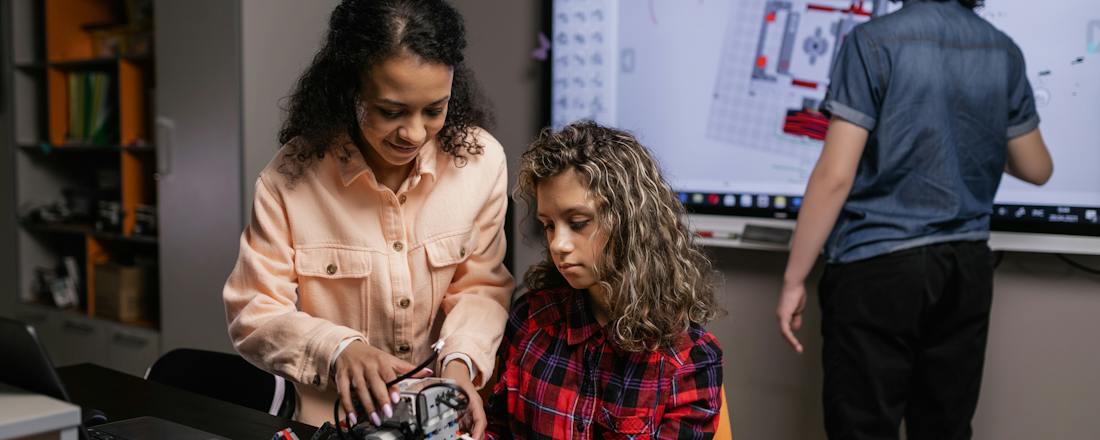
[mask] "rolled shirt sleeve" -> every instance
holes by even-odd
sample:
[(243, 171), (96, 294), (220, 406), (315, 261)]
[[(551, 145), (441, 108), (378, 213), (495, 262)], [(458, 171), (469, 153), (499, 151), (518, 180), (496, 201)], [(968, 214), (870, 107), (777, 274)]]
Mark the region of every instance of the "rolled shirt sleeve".
[(1018, 47), (1013, 45), (1010, 52), (1008, 87), (1009, 85), (1008, 98), (1009, 111), (1008, 115), (1006, 137), (1010, 139), (1026, 134), (1038, 128), (1040, 120), (1036, 109), (1036, 105), (1032, 88), (1026, 74), (1026, 64), (1022, 53)]
[(873, 131), (877, 123), (881, 106), (887, 72), (881, 58), (881, 54), (874, 42), (865, 36), (860, 27), (856, 27), (843, 41), (831, 74), (826, 96), (821, 106), (821, 111), (829, 117), (838, 117), (857, 125), (869, 131)]

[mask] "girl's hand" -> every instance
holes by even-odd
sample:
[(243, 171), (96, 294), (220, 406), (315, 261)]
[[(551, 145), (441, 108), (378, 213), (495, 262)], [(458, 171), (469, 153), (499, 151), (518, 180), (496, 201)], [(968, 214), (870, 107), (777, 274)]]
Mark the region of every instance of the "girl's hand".
[[(341, 404), (353, 425), (358, 423), (358, 417), (368, 417), (376, 427), (380, 425), (382, 416), (391, 417), (393, 413), (393, 407), (400, 399), (396, 386), (387, 388), (386, 383), (415, 368), (415, 365), (410, 364), (357, 339), (349, 345), (340, 355), (335, 364), (335, 381)], [(357, 399), (364, 410), (364, 414), (356, 414), (352, 399)], [(432, 374), (432, 370), (426, 369), (417, 373), (414, 377), (426, 377)]]
[(468, 398), (468, 404), (466, 413), (461, 421), (461, 427), (471, 438), (479, 440), (483, 438), (487, 425), (487, 419), (480, 394), (470, 379), (470, 371), (464, 362), (451, 360), (444, 369), (442, 377), (454, 380), (458, 386), (464, 390)]

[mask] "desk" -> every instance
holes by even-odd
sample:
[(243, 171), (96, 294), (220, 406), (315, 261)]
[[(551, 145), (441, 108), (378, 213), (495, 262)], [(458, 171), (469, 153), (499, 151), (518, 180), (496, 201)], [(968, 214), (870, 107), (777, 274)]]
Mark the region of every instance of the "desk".
[(75, 405), (43, 395), (29, 392), (0, 383), (0, 438), (59, 438), (65, 440), (77, 440), (77, 428), (80, 422), (80, 409)]
[(252, 439), (269, 440), (276, 431), (291, 427), (301, 440), (307, 440), (312, 437), (317, 428), (248, 408), (143, 379), (93, 364), (81, 364), (56, 369), (73, 403), (87, 409), (95, 409), (105, 412), (110, 422), (140, 416), (154, 416), (186, 425), (231, 439)]

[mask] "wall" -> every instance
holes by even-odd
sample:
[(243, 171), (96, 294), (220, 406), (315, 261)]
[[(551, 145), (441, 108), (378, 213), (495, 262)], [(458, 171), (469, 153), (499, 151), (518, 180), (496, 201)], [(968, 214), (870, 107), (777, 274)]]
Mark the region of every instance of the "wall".
[(321, 46), (328, 19), (338, 0), (303, 1), (299, 0), (242, 0), (242, 51), (244, 147), (242, 185), (244, 215), (241, 229), (250, 217), (255, 180), (280, 147), (277, 134), (285, 117), (286, 100), (296, 82)]
[(240, 224), (240, 184), (242, 124), (241, 97), (241, 6), (239, 1), (201, 0), (186, 2), (155, 0), (156, 85), (156, 115), (158, 121), (171, 121), (172, 129), (159, 129), (156, 142), (168, 168), (158, 179), (158, 200), (161, 330), (161, 351), (165, 352), (180, 347), (229, 350), (230, 346), (225, 326), (225, 316), (220, 294), (223, 284), (236, 259)]
[[(1100, 277), (1072, 269), (1051, 255), (1037, 254), (1009, 254), (996, 273), (993, 312), (982, 397), (975, 422), (975, 430), (985, 439), (1062, 439), (1095, 437), (1100, 430), (1100, 418), (1096, 417), (1096, 408), (1100, 408), (1100, 351), (1095, 339), (1100, 333)], [(1076, 261), (1100, 269), (1100, 257), (1074, 257)]]

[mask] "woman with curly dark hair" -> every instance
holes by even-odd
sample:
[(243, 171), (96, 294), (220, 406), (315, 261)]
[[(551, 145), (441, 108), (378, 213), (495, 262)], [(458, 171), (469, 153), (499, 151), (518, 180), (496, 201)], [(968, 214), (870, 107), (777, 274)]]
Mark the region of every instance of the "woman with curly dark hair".
[[(502, 227), (506, 208), (506, 170), (502, 146), (484, 129), (490, 116), (480, 101), (471, 73), (463, 64), (464, 30), (461, 15), (443, 0), (345, 0), (333, 11), (324, 45), (300, 79), (289, 101), (289, 115), (280, 133), (281, 150), (258, 178), (252, 219), (242, 235), (240, 257), (223, 293), (232, 341), (241, 355), (261, 368), (292, 380), (300, 399), (296, 419), (317, 425), (331, 419), (337, 399), (352, 422), (368, 420), (376, 425), (392, 415), (398, 399), (395, 387), (385, 385), (431, 356), (433, 342), (442, 338), (440, 376), (455, 380), (470, 396), (468, 429), (477, 437), (485, 427), (484, 414), (476, 390), (491, 375), (509, 304), (514, 280), (502, 264), (506, 245)], [(361, 413), (355, 413), (353, 399), (361, 402)]]

